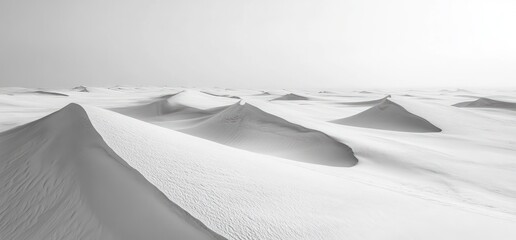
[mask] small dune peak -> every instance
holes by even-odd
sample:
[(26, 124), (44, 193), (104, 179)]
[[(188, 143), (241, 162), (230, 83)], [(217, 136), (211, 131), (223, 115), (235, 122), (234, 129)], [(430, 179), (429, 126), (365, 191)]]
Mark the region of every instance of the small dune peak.
[(218, 120), (224, 119), (224, 121), (229, 120), (228, 122), (235, 122), (235, 120), (244, 118), (248, 117), (255, 118), (262, 118), (269, 114), (259, 109), (244, 101), (240, 101), (236, 103), (227, 107), (223, 110), (209, 119), (213, 120), (217, 119)]
[(56, 130), (56, 132), (69, 131), (78, 131), (84, 128), (91, 128), (91, 123), (86, 112), (82, 106), (76, 103), (71, 103), (57, 111), (45, 117), (31, 123), (28, 123), (32, 126), (39, 128), (50, 130)]
[(89, 92), (88, 88), (84, 86), (80, 85), (82, 86), (78, 86), (71, 89), (78, 92)]
[(382, 99), (382, 100), (376, 107), (381, 110), (385, 110), (390, 107), (397, 108), (401, 110), (402, 108), (403, 110), (405, 109), (398, 104), (388, 99), (388, 97), (386, 97)]
[(485, 97), (481, 97), (476, 100), (472, 101), (462, 102), (452, 105), (456, 107), (471, 108), (490, 108), (501, 109), (512, 110), (516, 110), (516, 103), (497, 100)]
[(271, 101), (284, 100), (292, 101), (297, 100), (308, 100), (310, 99), (304, 96), (298, 95), (293, 93), (289, 93), (282, 96), (271, 100)]
[(360, 127), (394, 131), (411, 132), (439, 132), (442, 130), (425, 119), (410, 112), (400, 105), (386, 98), (378, 104), (358, 114), (345, 118), (332, 121), (333, 122), (339, 124)]
[(65, 115), (70, 118), (74, 118), (78, 116), (82, 116), (87, 114), (86, 113), (83, 107), (80, 105), (76, 103), (70, 103), (68, 104), (59, 110), (47, 116), (48, 117), (53, 117), (56, 115)]

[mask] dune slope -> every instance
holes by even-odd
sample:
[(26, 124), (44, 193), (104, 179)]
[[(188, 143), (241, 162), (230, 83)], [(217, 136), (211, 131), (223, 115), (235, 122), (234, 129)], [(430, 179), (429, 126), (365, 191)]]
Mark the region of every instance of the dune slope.
[(325, 134), (321, 132), (305, 128), (287, 121), (274, 115), (267, 113), (256, 107), (246, 103), (238, 103), (231, 106), (194, 127), (181, 130), (183, 132), (227, 145), (243, 149), (305, 162), (335, 166), (354, 166), (358, 161), (349, 147), (337, 141)]
[(139, 173), (131, 167), (108, 146), (92, 125), (84, 109), (77, 104), (70, 104), (61, 110), (41, 119), (0, 134), (0, 211), (0, 239), (215, 239), (221, 238), (169, 200)]
[(332, 121), (333, 122), (339, 124), (361, 127), (395, 131), (414, 132), (440, 132), (441, 130), (425, 119), (411, 113), (401, 106), (387, 99), (385, 99), (379, 104), (356, 115), (345, 118)]

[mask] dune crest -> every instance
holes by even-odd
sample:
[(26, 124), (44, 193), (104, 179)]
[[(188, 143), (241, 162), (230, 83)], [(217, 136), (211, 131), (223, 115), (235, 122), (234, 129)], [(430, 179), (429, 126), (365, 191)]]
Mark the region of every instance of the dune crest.
[(217, 239), (221, 237), (207, 229), (204, 225), (168, 199), (138, 172), (132, 168), (107, 145), (92, 125), (84, 109), (76, 104), (70, 104), (62, 109), (41, 119), (0, 134), (0, 203), (0, 219), (10, 219), (0, 222), (0, 238), (5, 239)]
[(282, 100), (308, 100), (310, 99), (304, 96), (299, 95), (291, 93), (289, 93), (277, 98), (272, 99), (271, 101)]
[(344, 105), (357, 106), (371, 106), (379, 104), (388, 99), (391, 98), (391, 95), (388, 95), (384, 97), (379, 99), (366, 101), (350, 102), (342, 102), (338, 104), (340, 104)]
[(495, 108), (499, 109), (516, 110), (516, 103), (510, 102), (501, 101), (488, 98), (479, 98), (478, 100), (472, 101), (463, 102), (455, 104), (452, 106), (467, 108)]
[(346, 145), (337, 141), (325, 134), (321, 132), (300, 126), (268, 113), (258, 108), (247, 103), (240, 102), (231, 106), (193, 127), (181, 130), (182, 132), (234, 147), (256, 152), (277, 156), (298, 161), (335, 166), (349, 167), (355, 165), (358, 161), (354, 155), (352, 149)]
[(441, 129), (435, 126), (424, 118), (411, 113), (401, 106), (385, 98), (381, 103), (355, 115), (345, 118), (332, 121), (334, 123), (345, 125), (367, 128), (371, 128), (385, 130), (409, 132), (441, 132)]
[(201, 91), (202, 93), (218, 97), (223, 97), (237, 99), (242, 99), (238, 96), (227, 94), (220, 94), (212, 93), (205, 91)]

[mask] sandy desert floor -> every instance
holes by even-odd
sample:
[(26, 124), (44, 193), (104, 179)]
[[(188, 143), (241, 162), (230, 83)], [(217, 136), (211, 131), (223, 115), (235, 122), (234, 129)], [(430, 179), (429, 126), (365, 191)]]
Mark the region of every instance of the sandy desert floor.
[(516, 239), (516, 90), (421, 90), (313, 91), (210, 89), (155, 87), (124, 87), (102, 88), (80, 86), (72, 89), (0, 88), (0, 239), (361, 239)]

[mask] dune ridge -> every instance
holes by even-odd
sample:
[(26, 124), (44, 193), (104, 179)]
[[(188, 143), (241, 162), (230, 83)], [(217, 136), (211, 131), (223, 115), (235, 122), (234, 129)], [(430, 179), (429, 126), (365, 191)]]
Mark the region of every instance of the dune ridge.
[(107, 145), (91, 123), (85, 110), (78, 104), (70, 104), (62, 109), (43, 118), (0, 134), (0, 203), (0, 219), (10, 219), (0, 222), (0, 239), (7, 239), (221, 239), (222, 237), (213, 232), (174, 203), (169, 200), (137, 171), (132, 168)]
[(218, 94), (212, 93), (205, 91), (201, 91), (202, 93), (218, 97), (223, 97), (237, 99), (242, 99), (238, 96), (227, 94)]
[(318, 164), (349, 167), (355, 165), (358, 161), (354, 155), (352, 149), (345, 144), (341, 143), (321, 132), (300, 126), (268, 113), (250, 104), (241, 102), (229, 107), (193, 127), (180, 130), (185, 133), (196, 136), (227, 145), (255, 152), (262, 153), (294, 160)]
[(388, 95), (384, 97), (379, 99), (366, 101), (350, 102), (341, 102), (338, 104), (353, 106), (371, 106), (379, 104), (383, 102), (383, 101), (388, 99), (391, 98), (391, 95)]
[(37, 91), (32, 92), (34, 93), (41, 94), (50, 95), (59, 96), (63, 96), (67, 97), (69, 95), (65, 94), (56, 92), (46, 91), (39, 90)]
[(339, 124), (359, 127), (385, 130), (409, 132), (441, 132), (442, 130), (423, 118), (409, 112), (405, 108), (394, 102), (384, 98), (382, 102), (358, 114), (346, 118), (330, 121)]

